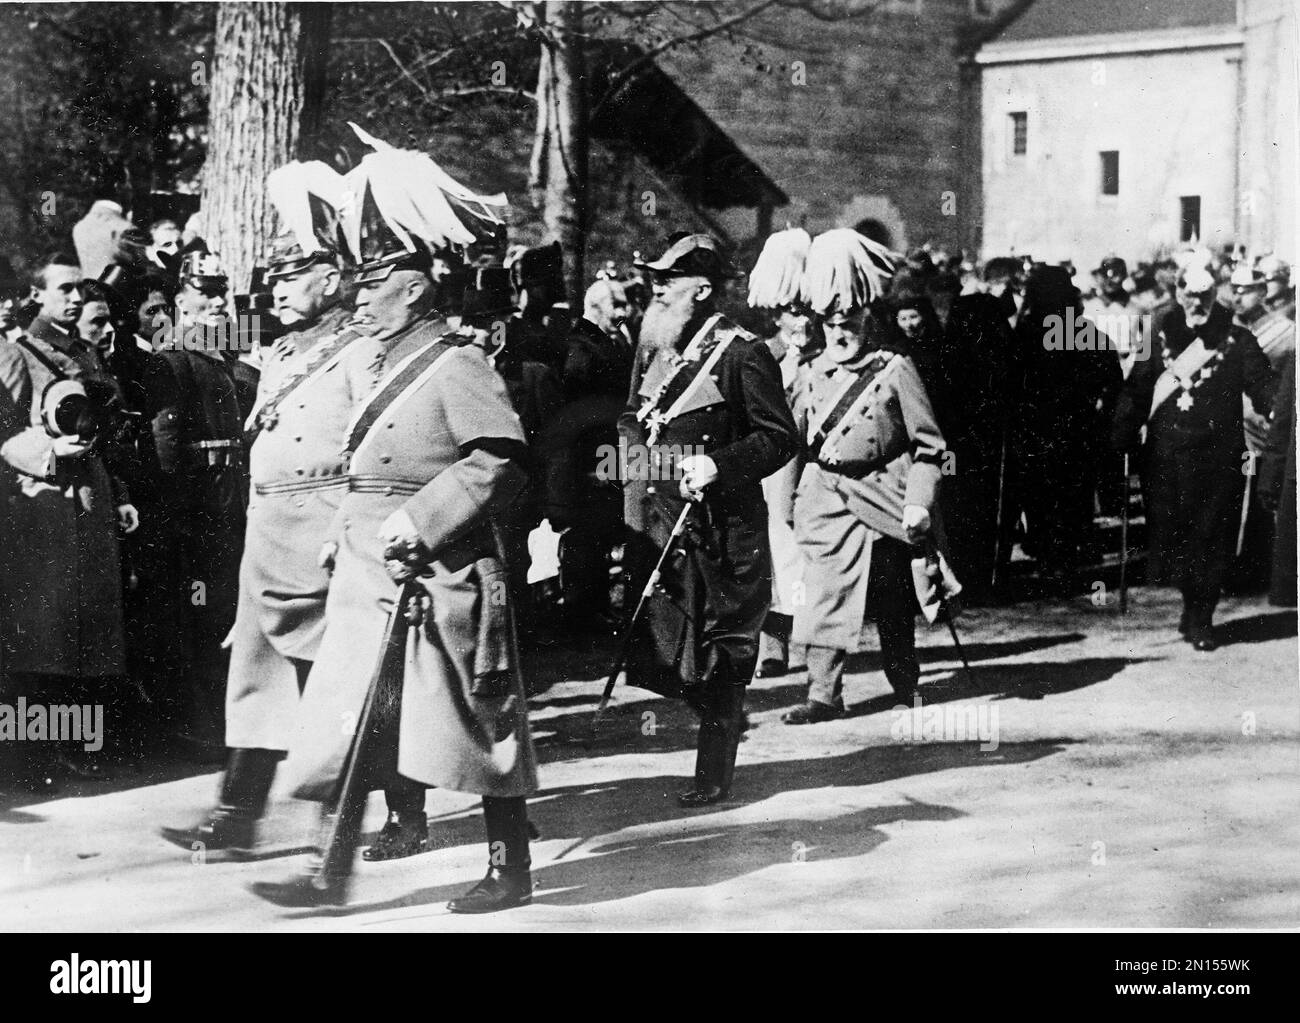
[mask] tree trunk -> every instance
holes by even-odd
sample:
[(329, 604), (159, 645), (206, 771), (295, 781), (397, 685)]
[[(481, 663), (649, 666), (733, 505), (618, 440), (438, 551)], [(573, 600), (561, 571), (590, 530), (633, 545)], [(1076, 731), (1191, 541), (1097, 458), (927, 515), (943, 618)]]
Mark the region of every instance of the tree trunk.
[(211, 75), (208, 152), (203, 172), (201, 205), (208, 246), (222, 256), (235, 293), (248, 292), (254, 268), (274, 234), (273, 211), (266, 197), (265, 182), (268, 172), (299, 156), (311, 143), (320, 123), (324, 78), (329, 56), (330, 4), (224, 2), (218, 5), (215, 34), (215, 64)]
[(571, 303), (579, 303), (585, 287), (584, 272), (587, 224), (588, 130), (583, 37), (583, 4), (574, 0), (546, 0), (543, 50), (538, 87), (539, 117), (535, 153), (542, 158), (534, 182), (541, 190), (543, 221), (549, 235), (560, 241), (565, 256), (565, 283)]

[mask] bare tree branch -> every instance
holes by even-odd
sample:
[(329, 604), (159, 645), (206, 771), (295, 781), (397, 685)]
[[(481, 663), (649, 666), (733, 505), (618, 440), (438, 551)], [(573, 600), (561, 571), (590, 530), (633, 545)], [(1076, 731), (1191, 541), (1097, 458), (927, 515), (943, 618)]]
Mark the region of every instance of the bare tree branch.
[(711, 37), (752, 18), (780, 2), (780, 0), (760, 0), (762, 1), (708, 27), (687, 35), (671, 38), (651, 48), (629, 64), (613, 77), (605, 94), (591, 110), (591, 117), (596, 117), (610, 99), (629, 81), (644, 69), (653, 63), (656, 57), (675, 48)]

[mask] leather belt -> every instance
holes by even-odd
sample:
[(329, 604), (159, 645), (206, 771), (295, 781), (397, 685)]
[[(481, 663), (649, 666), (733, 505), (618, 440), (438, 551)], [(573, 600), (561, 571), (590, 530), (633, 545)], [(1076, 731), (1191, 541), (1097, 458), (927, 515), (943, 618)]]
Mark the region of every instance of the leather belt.
[(324, 476), (298, 480), (292, 480), (262, 484), (254, 484), (254, 492), (260, 496), (266, 496), (280, 494), (290, 494), (310, 492), (315, 490), (346, 487), (348, 480), (342, 476)]
[(376, 476), (349, 476), (347, 482), (349, 491), (353, 493), (381, 493), (386, 495), (399, 494), (409, 496), (418, 492), (429, 482), (416, 480)]

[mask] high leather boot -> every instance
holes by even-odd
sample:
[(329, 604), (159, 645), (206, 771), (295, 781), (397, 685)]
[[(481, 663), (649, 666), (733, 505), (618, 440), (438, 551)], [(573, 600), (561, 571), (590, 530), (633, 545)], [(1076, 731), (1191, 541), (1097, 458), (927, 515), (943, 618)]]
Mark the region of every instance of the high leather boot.
[(162, 828), (159, 833), (167, 840), (183, 848), (193, 850), (198, 846), (207, 853), (216, 852), (228, 854), (229, 858), (242, 859), (251, 855), (256, 839), (256, 824), (264, 812), (278, 762), (283, 756), (282, 751), (233, 748), (230, 752), (217, 806), (204, 821), (188, 829)]
[(249, 886), (253, 893), (274, 904), (289, 908), (312, 908), (324, 906), (340, 906), (346, 904), (356, 852), (360, 839), (366, 806), (363, 799), (361, 805), (342, 815), (332, 805), (323, 808), (317, 850), (301, 873), (284, 882), (255, 882)]
[(731, 683), (711, 691), (703, 708), (697, 747), (697, 758), (693, 788), (678, 796), (678, 805), (688, 808), (711, 805), (730, 798), (737, 750), (744, 730), (744, 685)]
[(482, 914), (530, 904), (532, 895), (531, 864), (526, 800), (522, 797), (499, 797), (483, 796), (484, 821), (489, 849), (489, 868), (485, 877), (464, 895), (449, 902), (447, 906), (449, 912), (463, 914)]

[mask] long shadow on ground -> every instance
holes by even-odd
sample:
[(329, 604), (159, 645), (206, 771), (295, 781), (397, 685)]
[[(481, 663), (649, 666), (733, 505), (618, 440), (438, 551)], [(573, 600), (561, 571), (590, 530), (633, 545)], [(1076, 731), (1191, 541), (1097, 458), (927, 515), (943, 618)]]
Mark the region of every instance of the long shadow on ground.
[[(547, 789), (530, 799), (530, 816), (545, 835), (573, 836), (573, 840), (556, 858), (534, 867), (537, 904), (563, 906), (593, 905), (666, 889), (710, 887), (777, 864), (861, 856), (880, 846), (889, 837), (882, 827), (901, 821), (946, 822), (965, 816), (956, 808), (909, 800), (825, 815), (742, 823), (720, 822), (716, 813), (681, 810), (673, 799), (682, 779), (660, 776)], [(982, 752), (975, 743), (878, 746), (834, 757), (738, 765), (736, 776), (737, 800), (716, 809), (728, 810), (802, 790), (859, 787), (946, 770), (1025, 764), (1061, 752), (1074, 740), (1059, 738), (1000, 745), (996, 751)], [(332, 917), (427, 906), (441, 916), (441, 904), (466, 889), (463, 880), (421, 889), (399, 898), (326, 911)], [(484, 840), (477, 809), (429, 821), (434, 846), (478, 845)], [(644, 835), (622, 829), (669, 823), (673, 831)], [(358, 871), (356, 894), (364, 895), (365, 867)]]

